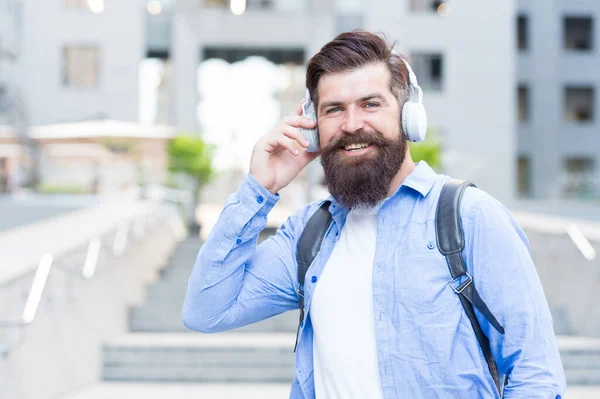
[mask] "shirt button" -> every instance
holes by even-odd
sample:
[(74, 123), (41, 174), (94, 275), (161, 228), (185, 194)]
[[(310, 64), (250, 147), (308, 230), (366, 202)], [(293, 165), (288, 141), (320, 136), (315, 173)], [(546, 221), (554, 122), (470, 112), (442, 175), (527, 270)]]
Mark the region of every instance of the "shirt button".
[(236, 239), (236, 244), (238, 245), (242, 243), (242, 240), (239, 238)]
[(258, 196), (256, 199), (257, 203), (262, 204), (264, 202), (264, 198), (262, 196)]
[(433, 250), (434, 248), (434, 244), (431, 242), (429, 242), (427, 246), (428, 249)]
[(561, 399), (562, 398), (561, 395), (556, 395), (556, 398), (554, 399)]
[(317, 276), (312, 276), (311, 281), (312, 283), (316, 283), (317, 281)]

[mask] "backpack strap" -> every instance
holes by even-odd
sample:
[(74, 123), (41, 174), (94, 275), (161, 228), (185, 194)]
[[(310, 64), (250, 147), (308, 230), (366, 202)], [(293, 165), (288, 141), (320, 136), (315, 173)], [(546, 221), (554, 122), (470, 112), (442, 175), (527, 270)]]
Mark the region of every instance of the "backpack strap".
[(321, 205), (311, 217), (307, 223), (299, 239), (297, 249), (297, 260), (298, 266), (297, 271), (299, 303), (300, 316), (299, 317), (299, 323), (294, 351), (295, 352), (297, 346), (301, 324), (304, 319), (304, 288), (305, 276), (309, 268), (320, 249), (322, 241), (332, 220), (332, 216), (328, 209), (332, 201), (326, 200)]
[(491, 352), (489, 340), (483, 331), (475, 315), (474, 308), (478, 310), (500, 334), (504, 334), (504, 329), (491, 312), (476, 290), (472, 278), (466, 271), (464, 260), (461, 253), (464, 248), (464, 236), (460, 218), (460, 203), (466, 187), (475, 187), (473, 183), (452, 179), (443, 186), (438, 202), (436, 213), (436, 232), (439, 251), (446, 257), (452, 280), (448, 283), (459, 297), (461, 303), (469, 319), (485, 358), (490, 372), (499, 392), (502, 392), (499, 381), (497, 367)]

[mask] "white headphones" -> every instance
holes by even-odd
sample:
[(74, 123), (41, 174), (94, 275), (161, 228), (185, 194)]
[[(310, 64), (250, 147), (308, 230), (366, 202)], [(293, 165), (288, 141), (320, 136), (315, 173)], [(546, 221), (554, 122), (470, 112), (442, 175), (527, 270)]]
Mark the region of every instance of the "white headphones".
[(427, 118), (425, 109), (422, 102), (423, 95), (422, 90), (418, 84), (416, 76), (408, 62), (392, 49), (392, 54), (401, 58), (404, 62), (408, 70), (409, 76), (410, 92), (410, 96), (403, 106), (401, 114), (401, 120), (402, 128), (407, 139), (412, 142), (418, 142), (425, 139), (427, 130)]

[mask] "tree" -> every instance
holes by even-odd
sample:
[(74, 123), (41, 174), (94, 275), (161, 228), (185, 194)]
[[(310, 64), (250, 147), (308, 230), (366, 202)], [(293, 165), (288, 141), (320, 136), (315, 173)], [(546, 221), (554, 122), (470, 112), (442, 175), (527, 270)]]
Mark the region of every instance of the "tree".
[(212, 165), (212, 161), (215, 149), (213, 145), (207, 144), (200, 136), (186, 133), (182, 133), (170, 140), (167, 148), (169, 156), (169, 171), (175, 173), (182, 173), (190, 177), (194, 182), (194, 204), (193, 209), (198, 204), (199, 200), (201, 186), (209, 182), (215, 173)]
[(427, 137), (424, 141), (417, 143), (410, 142), (409, 144), (411, 156), (414, 162), (418, 162), (424, 159), (433, 169), (437, 169), (441, 167), (441, 160), (442, 144), (435, 132), (430, 129), (427, 133)]

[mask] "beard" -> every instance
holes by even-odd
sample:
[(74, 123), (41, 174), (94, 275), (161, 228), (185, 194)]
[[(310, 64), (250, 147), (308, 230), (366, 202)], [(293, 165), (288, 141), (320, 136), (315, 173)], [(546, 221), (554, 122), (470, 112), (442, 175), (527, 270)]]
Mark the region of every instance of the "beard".
[[(329, 191), (336, 200), (346, 208), (369, 208), (374, 206), (382, 200), (387, 198), (391, 182), (404, 161), (408, 144), (404, 136), (400, 131), (396, 139), (387, 139), (379, 132), (369, 132), (362, 129), (351, 134), (345, 134), (321, 150), (321, 163), (324, 169), (325, 183)], [(353, 157), (343, 153), (345, 147), (349, 144), (370, 143), (374, 150), (367, 154)]]

